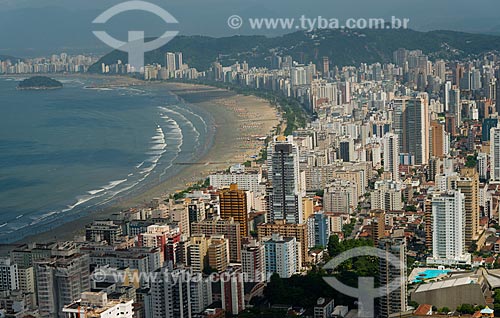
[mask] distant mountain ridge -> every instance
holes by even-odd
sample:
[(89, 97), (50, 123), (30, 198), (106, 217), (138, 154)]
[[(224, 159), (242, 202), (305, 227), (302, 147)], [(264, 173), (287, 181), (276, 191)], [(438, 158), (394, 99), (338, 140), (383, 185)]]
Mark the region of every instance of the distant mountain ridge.
[(20, 59), (20, 58), (15, 57), (7, 55), (1, 55), (0, 53), (0, 61), (4, 61), (9, 60), (12, 62), (14, 62)]
[[(204, 36), (179, 36), (164, 46), (156, 50), (146, 53), (145, 60), (146, 64), (159, 63), (164, 65), (164, 53), (171, 51), (182, 51), (185, 63), (200, 70), (206, 70), (212, 62), (218, 59), (224, 64), (246, 61), (255, 66), (269, 66), (271, 52), (275, 52), (283, 56), (290, 55), (297, 61), (306, 63), (311, 61), (321, 66), (323, 56), (328, 56), (334, 65), (342, 66), (363, 63), (388, 62), (392, 60), (392, 53), (399, 48), (414, 49), (420, 49), (432, 58), (460, 59), (469, 56), (475, 56), (492, 51), (500, 51), (500, 36), (449, 31), (445, 30), (425, 32), (402, 30), (319, 30), (311, 32), (296, 32), (276, 37), (254, 36), (238, 36), (215, 38)], [(120, 60), (127, 63), (127, 54), (116, 50), (102, 57), (90, 70), (98, 73), (101, 63), (113, 64)]]

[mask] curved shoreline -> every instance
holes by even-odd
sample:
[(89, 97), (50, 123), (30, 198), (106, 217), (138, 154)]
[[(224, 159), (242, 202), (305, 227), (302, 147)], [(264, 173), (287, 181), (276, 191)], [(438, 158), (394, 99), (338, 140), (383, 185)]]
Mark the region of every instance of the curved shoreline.
[[(159, 197), (165, 198), (170, 194), (183, 190), (192, 183), (202, 180), (208, 176), (211, 172), (225, 169), (232, 164), (245, 162), (252, 155), (258, 154), (264, 143), (251, 136), (263, 136), (272, 132), (273, 128), (279, 124), (275, 109), (265, 100), (252, 96), (244, 96), (225, 90), (202, 85), (158, 82), (149, 85), (161, 85), (189, 105), (211, 116), (215, 122), (213, 129), (212, 136), (207, 136), (208, 144), (197, 161), (186, 163), (178, 163), (178, 169), (169, 169), (168, 178), (156, 185), (149, 185), (144, 190), (138, 189), (139, 193), (120, 199), (111, 205), (98, 211), (88, 213), (77, 219), (54, 227), (48, 231), (23, 238), (18, 242), (65, 240), (71, 240), (76, 235), (84, 234), (84, 226), (96, 219), (106, 219), (115, 213), (125, 209), (144, 205), (154, 198)], [(136, 81), (130, 80), (131, 85), (136, 85)]]

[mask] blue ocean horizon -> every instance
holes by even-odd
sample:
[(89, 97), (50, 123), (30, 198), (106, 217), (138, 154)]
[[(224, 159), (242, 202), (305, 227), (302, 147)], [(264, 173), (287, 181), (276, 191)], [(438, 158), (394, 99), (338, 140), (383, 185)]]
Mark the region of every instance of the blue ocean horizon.
[(139, 193), (171, 177), (178, 168), (174, 163), (196, 161), (207, 150), (211, 142), (208, 128), (213, 121), (209, 114), (195, 106), (186, 104), (160, 85), (148, 85), (102, 88), (107, 80), (102, 78), (54, 77), (65, 84), (62, 90), (32, 91), (20, 91), (15, 89), (20, 78), (0, 77), (0, 243), (10, 243), (21, 239), (26, 236), (46, 231), (100, 209), (122, 198)]

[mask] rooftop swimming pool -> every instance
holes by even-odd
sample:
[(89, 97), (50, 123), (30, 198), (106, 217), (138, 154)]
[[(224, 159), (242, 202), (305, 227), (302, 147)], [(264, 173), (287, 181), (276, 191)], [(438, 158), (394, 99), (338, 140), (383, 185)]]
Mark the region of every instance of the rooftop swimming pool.
[(419, 273), (413, 282), (416, 283), (422, 282), (422, 281), (426, 279), (430, 279), (438, 277), (438, 276), (447, 274), (451, 271), (449, 270), (429, 269), (428, 269)]

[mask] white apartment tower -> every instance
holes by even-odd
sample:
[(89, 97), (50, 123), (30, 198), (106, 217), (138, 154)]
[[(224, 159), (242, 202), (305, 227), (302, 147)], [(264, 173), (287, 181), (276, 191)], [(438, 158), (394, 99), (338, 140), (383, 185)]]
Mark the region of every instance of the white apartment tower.
[(296, 241), (296, 237), (284, 237), (278, 234), (273, 234), (271, 237), (264, 240), (265, 252), (265, 261), (266, 271), (268, 275), (277, 274), (282, 278), (289, 278), (298, 272), (301, 265), (299, 254), (300, 248), (300, 243)]
[(399, 136), (393, 133), (389, 133), (384, 135), (384, 139), (383, 144), (384, 142), (384, 171), (391, 172), (393, 181), (399, 181)]
[(470, 264), (471, 257), (466, 250), (465, 238), (466, 230), (465, 195), (458, 191), (447, 191), (449, 192), (434, 195), (432, 199), (433, 256), (427, 260), (428, 263), (449, 265), (456, 264)]
[(152, 317), (165, 318), (191, 318), (192, 314), (191, 307), (191, 291), (189, 279), (185, 279), (192, 273), (188, 270), (178, 269), (170, 272), (167, 268), (163, 268), (155, 272), (154, 278), (152, 279), (150, 291), (151, 295), (149, 311)]
[(0, 291), (11, 291), (19, 289), (19, 277), (17, 264), (13, 263), (10, 258), (0, 258)]

